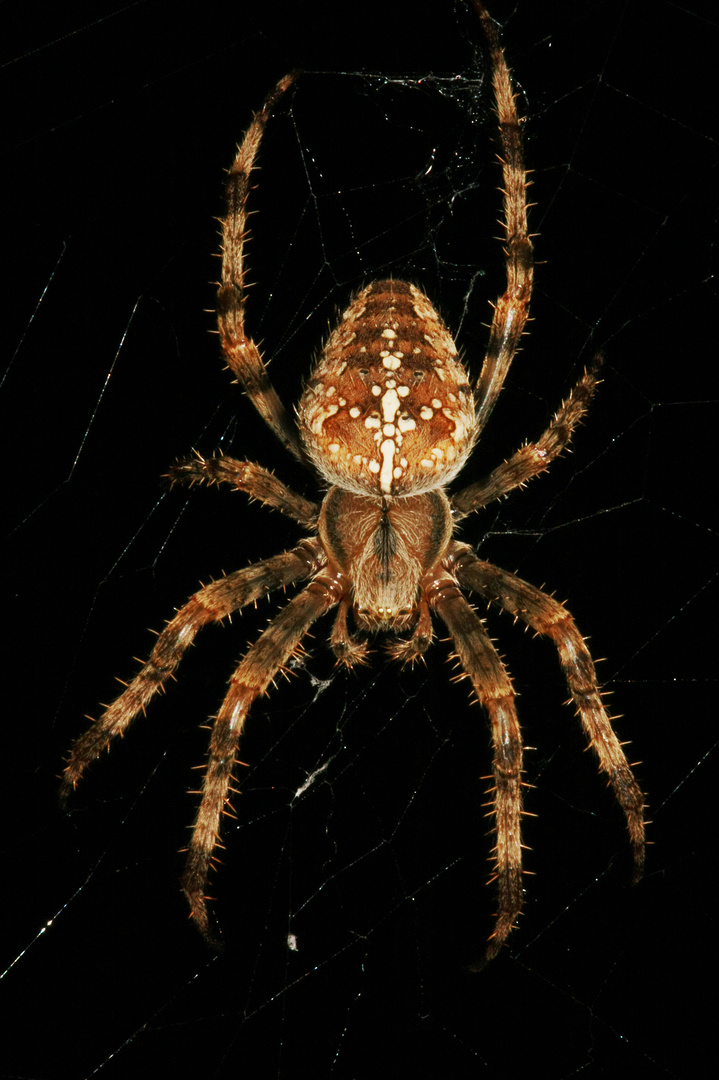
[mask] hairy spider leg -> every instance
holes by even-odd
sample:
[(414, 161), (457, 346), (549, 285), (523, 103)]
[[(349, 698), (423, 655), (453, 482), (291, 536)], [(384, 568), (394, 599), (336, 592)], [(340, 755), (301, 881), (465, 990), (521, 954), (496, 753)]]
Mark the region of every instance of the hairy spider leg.
[(322, 567), (326, 561), (318, 541), (302, 541), (296, 548), (226, 576), (196, 592), (161, 632), (148, 660), (123, 692), (72, 746), (62, 780), (61, 799), (65, 801), (80, 779), (88, 765), (95, 761), (116, 737), (124, 732), (139, 713), (143, 713), (153, 696), (162, 689), (174, 673), (199, 630), (208, 623), (220, 621), (239, 609), (277, 589), (310, 577)]
[(499, 606), (525, 623), (539, 634), (552, 640), (557, 650), (565, 678), (588, 742), (596, 754), (600, 770), (606, 774), (616, 799), (624, 813), (633, 855), (635, 882), (642, 876), (644, 865), (644, 798), (603, 704), (593, 661), (585, 642), (566, 607), (534, 586), (492, 564), (479, 559), (468, 546), (454, 543), (451, 559), (453, 570), (460, 584), (480, 595), (488, 602)]
[(451, 496), (450, 500), (455, 520), (459, 520), (471, 513), (504, 496), (514, 489), (523, 487), (526, 482), (546, 471), (552, 462), (569, 446), (574, 432), (587, 412), (592, 398), (599, 384), (598, 372), (602, 362), (602, 354), (597, 354), (589, 367), (582, 375), (545, 430), (536, 442), (525, 444), (508, 459), (481, 480), (471, 484)]
[(222, 220), (222, 267), (217, 299), (218, 328), (223, 352), (228, 364), (259, 413), (283, 445), (303, 463), (306, 458), (299, 441), (296, 426), (272, 384), (258, 346), (245, 332), (246, 291), (244, 253), (247, 236), (247, 204), (250, 191), (250, 178), (261, 142), (265, 126), (276, 103), (296, 79), (298, 73), (289, 73), (279, 81), (251, 122), (239, 147), (226, 182), (226, 213)]
[(285, 606), (251, 647), (231, 678), (229, 690), (213, 723), (201, 802), (193, 829), (182, 884), (190, 904), (192, 916), (204, 937), (214, 944), (219, 944), (210, 929), (206, 893), (207, 881), (215, 847), (220, 841), (220, 818), (226, 807), (239, 742), (248, 712), (253, 702), (267, 691), (274, 678), (296, 651), (302, 639), (316, 619), (340, 601), (346, 588), (340, 576), (320, 573), (308, 586)]
[(444, 577), (436, 580), (427, 594), (428, 601), (449, 629), (463, 675), (469, 677), (478, 701), (489, 715), (493, 747), (493, 783), (491, 802), (496, 838), (493, 856), (498, 895), (498, 909), (494, 930), (486, 947), (486, 959), (490, 960), (497, 955), (516, 922), (523, 906), (521, 825), (523, 752), (521, 732), (514, 702), (514, 691), (504, 666), (478, 617), (462, 594), (454, 578), (445, 572)]
[(482, 432), (493, 409), (518, 348), (528, 318), (533, 280), (533, 246), (528, 232), (526, 191), (529, 184), (522, 151), (521, 124), (516, 107), (516, 99), (505, 57), (494, 22), (481, 1), (474, 0), (474, 5), (480, 20), (488, 46), (498, 122), (501, 151), (498, 158), (503, 174), (503, 213), (501, 221), (506, 262), (507, 279), (505, 292), (496, 302), (485, 359), (476, 385), (478, 433)]

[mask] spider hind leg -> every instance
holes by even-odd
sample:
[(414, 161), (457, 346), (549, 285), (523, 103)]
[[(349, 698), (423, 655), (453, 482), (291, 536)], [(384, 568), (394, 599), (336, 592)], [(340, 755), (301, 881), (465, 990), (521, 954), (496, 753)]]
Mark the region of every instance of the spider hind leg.
[(427, 591), (427, 599), (448, 628), (463, 672), (469, 677), (478, 700), (489, 715), (493, 747), (493, 786), (490, 793), (490, 813), (495, 817), (496, 841), (492, 854), (498, 897), (498, 908), (494, 930), (486, 946), (485, 962), (495, 958), (514, 926), (523, 906), (521, 821), (523, 752), (521, 733), (514, 703), (514, 692), (508, 674), (481, 621), (462, 594), (454, 578), (446, 573), (437, 577)]
[(471, 590), (515, 616), (538, 633), (551, 639), (557, 650), (564, 675), (589, 745), (596, 754), (600, 771), (606, 773), (616, 799), (624, 814), (634, 862), (634, 881), (643, 875), (645, 851), (644, 798), (604, 706), (591, 654), (572, 617), (565, 606), (535, 587), (512, 574), (480, 559), (465, 545), (456, 543), (450, 559), (452, 569), (460, 585)]
[(203, 936), (211, 945), (218, 946), (217, 936), (212, 932), (207, 904), (206, 887), (215, 849), (219, 841), (221, 815), (226, 811), (238, 745), (249, 709), (253, 702), (266, 692), (276, 674), (285, 666), (316, 619), (342, 599), (341, 585), (328, 574), (320, 574), (277, 615), (247, 653), (231, 678), (228, 692), (213, 723), (207, 765), (200, 804), (189, 845), (182, 885), (190, 905), (192, 917)]

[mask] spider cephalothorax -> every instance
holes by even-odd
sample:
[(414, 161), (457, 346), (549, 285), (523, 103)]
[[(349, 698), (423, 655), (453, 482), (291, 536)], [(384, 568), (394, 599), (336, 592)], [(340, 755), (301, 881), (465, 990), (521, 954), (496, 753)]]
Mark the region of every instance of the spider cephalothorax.
[(66, 796), (89, 765), (132, 721), (173, 674), (198, 630), (287, 585), (308, 582), (272, 621), (240, 663), (213, 724), (202, 798), (189, 847), (183, 886), (200, 931), (212, 940), (205, 889), (248, 708), (299, 648), (311, 625), (328, 610), (337, 609), (329, 641), (338, 661), (347, 666), (366, 661), (368, 633), (379, 631), (392, 657), (403, 662), (418, 659), (431, 643), (433, 614), (447, 627), (458, 659), (490, 721), (494, 757), (491, 797), (497, 840), (493, 855), (500, 907), (486, 957), (497, 954), (522, 908), (522, 741), (510, 679), (482, 623), (462, 593), (462, 588), (506, 611), (554, 642), (581, 724), (625, 814), (638, 878), (644, 858), (643, 797), (602, 703), (591, 656), (567, 609), (542, 591), (476, 556), (471, 547), (452, 539), (456, 522), (546, 470), (567, 445), (596, 387), (599, 358), (581, 378), (537, 442), (527, 444), (485, 477), (448, 496), (445, 489), (466, 463), (498, 396), (527, 321), (533, 274), (533, 250), (527, 227), (526, 181), (519, 122), (509, 74), (493, 23), (480, 0), (473, 0), (488, 44), (500, 135), (507, 286), (495, 305), (486, 357), (473, 387), (452, 337), (426, 295), (414, 285), (394, 280), (374, 281), (355, 295), (325, 346), (303, 392), (295, 425), (273, 387), (257, 345), (245, 333), (244, 251), (250, 175), (272, 107), (293, 82), (292, 74), (282, 78), (248, 128), (228, 177), (217, 321), (224, 355), (253, 404), (287, 449), (301, 462), (313, 465), (329, 488), (320, 506), (298, 495), (261, 466), (223, 456), (190, 459), (173, 467), (173, 481), (230, 483), (317, 533), (294, 548), (202, 587), (163, 629), (150, 657), (126, 689), (72, 748), (62, 787)]

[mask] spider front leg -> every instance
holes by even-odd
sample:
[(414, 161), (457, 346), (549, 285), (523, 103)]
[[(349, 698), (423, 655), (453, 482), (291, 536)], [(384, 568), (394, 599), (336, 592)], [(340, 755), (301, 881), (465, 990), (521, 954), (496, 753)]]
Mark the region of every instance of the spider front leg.
[(151, 699), (173, 675), (199, 630), (208, 623), (220, 621), (234, 612), (274, 590), (311, 576), (319, 571), (326, 560), (318, 541), (302, 541), (296, 548), (229, 575), (201, 589), (183, 606), (160, 634), (149, 658), (125, 690), (72, 746), (62, 781), (60, 796), (64, 803), (88, 766), (101, 755), (115, 737), (122, 734), (139, 713), (144, 712)]
[(521, 130), (511, 78), (495, 24), (481, 0), (473, 0), (488, 44), (499, 131), (501, 151), (499, 158), (503, 176), (503, 216), (501, 221), (506, 261), (506, 289), (495, 305), (486, 354), (477, 385), (477, 434), (481, 433), (493, 409), (519, 345), (528, 317), (533, 284), (534, 259), (532, 242), (528, 232), (526, 191), (529, 184), (523, 156)]
[(266, 692), (273, 679), (296, 651), (302, 639), (316, 619), (342, 599), (345, 589), (341, 574), (324, 573), (317, 577), (283, 609), (250, 649), (231, 678), (229, 691), (214, 721), (201, 803), (193, 829), (182, 885), (191, 907), (191, 913), (201, 933), (211, 944), (218, 944), (210, 929), (206, 891), (207, 881), (215, 847), (219, 841), (220, 817), (228, 803), (228, 795), (238, 744), (249, 709), (255, 699)]
[(489, 602), (497, 604), (542, 635), (549, 637), (557, 649), (564, 674), (589, 744), (597, 755), (600, 770), (606, 773), (616, 798), (624, 813), (633, 854), (635, 882), (642, 876), (645, 855), (644, 818), (644, 798), (603, 704), (591, 655), (570, 614), (562, 604), (516, 576), (478, 558), (466, 545), (456, 544), (450, 557), (449, 565), (460, 584), (484, 597)]
[(304, 462), (306, 458), (298, 437), (296, 427), (270, 380), (266, 367), (256, 343), (245, 334), (245, 310), (246, 296), (244, 250), (247, 233), (247, 205), (250, 189), (250, 179), (266, 124), (277, 101), (293, 83), (297, 73), (290, 73), (280, 80), (250, 124), (239, 147), (226, 181), (226, 214), (222, 220), (222, 268), (217, 297), (217, 320), (222, 349), (229, 365), (259, 413), (277, 437), (295, 457)]
[(203, 481), (209, 484), (229, 483), (239, 490), (246, 492), (251, 499), (256, 499), (291, 518), (307, 529), (316, 530), (319, 507), (314, 503), (295, 493), (284, 484), (269, 470), (250, 462), (237, 460), (224, 455), (218, 455), (207, 459), (196, 452), (194, 457), (176, 463), (167, 475), (172, 483), (194, 483)]
[(496, 844), (493, 852), (499, 904), (495, 928), (486, 947), (485, 960), (489, 961), (497, 955), (514, 926), (523, 906), (521, 821), (522, 811), (522, 781), (523, 753), (521, 733), (514, 703), (514, 692), (509, 677), (480, 620), (462, 595), (453, 577), (445, 573), (437, 576), (427, 591), (427, 600), (448, 627), (463, 672), (471, 681), (478, 700), (488, 713), (492, 730), (494, 787), (490, 804), (495, 818)]

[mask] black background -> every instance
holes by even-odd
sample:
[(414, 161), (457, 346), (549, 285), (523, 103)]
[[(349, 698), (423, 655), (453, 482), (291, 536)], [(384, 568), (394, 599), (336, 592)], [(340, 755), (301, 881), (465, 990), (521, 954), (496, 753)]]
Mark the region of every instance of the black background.
[[(5, 310), (1, 398), (9, 592), (5, 604), (3, 765), (5, 900), (3, 1011), (12, 1021), (0, 1063), (1, 1077), (320, 1077), (501, 1075), (695, 1077), (713, 1040), (711, 983), (716, 956), (712, 819), (716, 786), (716, 571), (714, 265), (716, 235), (715, 18), (711, 5), (625, 2), (493, 4), (522, 93), (539, 265), (531, 331), (469, 472), (483, 472), (541, 430), (596, 347), (606, 351), (605, 382), (574, 450), (523, 493), (467, 523), (463, 535), (487, 557), (567, 599), (596, 656), (651, 805), (647, 879), (633, 890), (621, 817), (584, 747), (551, 649), (494, 614), (489, 623), (516, 681), (528, 751), (527, 910), (503, 955), (481, 975), (468, 974), (490, 929), (495, 897), (485, 883), (489, 841), (480, 807), (490, 760), (485, 722), (436, 645), (425, 670), (403, 671), (376, 662), (356, 675), (335, 674), (318, 626), (306, 666), (254, 709), (241, 753), (247, 768), (212, 893), (228, 949), (216, 958), (193, 931), (177, 881), (196, 799), (186, 793), (208, 737), (199, 726), (217, 706), (229, 672), (274, 608), (268, 605), (200, 638), (170, 692), (85, 779), (65, 817), (56, 806), (57, 777), (68, 743), (150, 647), (151, 635), (199, 583), (293, 544), (293, 524), (227, 491), (167, 492), (160, 478), (174, 458), (219, 447), (263, 463), (311, 497), (316, 483), (283, 454), (223, 371), (210, 316), (222, 175), (252, 111), (286, 69), (305, 70), (268, 129), (253, 205), (249, 320), (285, 401), (295, 401), (315, 350), (354, 287), (388, 272), (417, 281), (437, 304), (477, 372), (489, 306), (502, 284), (492, 117), (475, 17), (452, 3), (252, 6), (215, 0), (174, 7), (152, 3), (69, 3), (30, 17), (28, 5), (5, 5), (3, 86)], [(303, 797), (292, 795), (320, 769)]]

